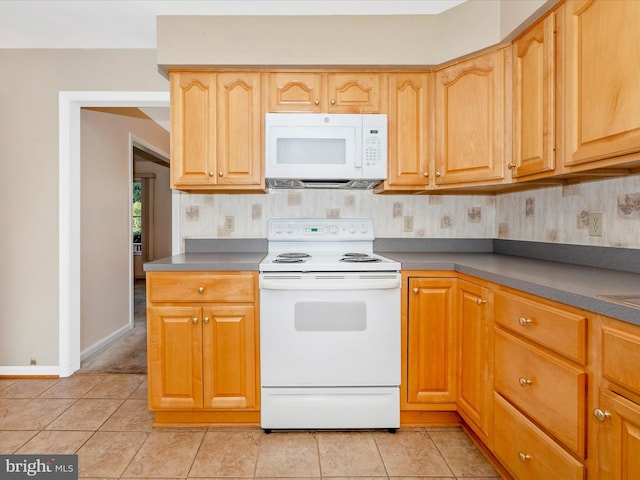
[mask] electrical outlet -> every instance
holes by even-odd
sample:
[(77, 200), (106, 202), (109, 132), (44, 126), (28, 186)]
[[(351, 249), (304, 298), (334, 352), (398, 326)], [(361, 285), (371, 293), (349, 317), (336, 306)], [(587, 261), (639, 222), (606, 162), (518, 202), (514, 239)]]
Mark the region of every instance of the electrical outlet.
[(225, 221), (224, 226), (227, 231), (234, 231), (235, 229), (235, 217), (233, 216), (225, 216)]
[(588, 226), (589, 236), (602, 236), (603, 227), (602, 224), (602, 213), (588, 213)]
[(404, 216), (403, 219), (403, 231), (406, 232), (413, 232), (413, 216)]

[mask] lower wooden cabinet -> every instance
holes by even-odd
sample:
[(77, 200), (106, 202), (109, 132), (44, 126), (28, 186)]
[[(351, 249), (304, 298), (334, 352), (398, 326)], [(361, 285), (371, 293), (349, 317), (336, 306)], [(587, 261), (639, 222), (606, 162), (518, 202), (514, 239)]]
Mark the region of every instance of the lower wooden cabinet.
[(458, 412), (471, 428), (485, 444), (490, 445), (491, 439), (490, 430), (492, 425), (493, 367), (493, 358), (492, 351), (493, 335), (491, 310), (492, 302), (489, 288), (467, 281), (459, 280), (457, 289), (458, 317), (458, 342), (459, 346), (458, 355), (458, 393), (456, 401)]
[[(258, 338), (256, 295), (256, 274), (240, 272), (233, 273), (149, 272), (147, 276), (148, 315), (148, 364), (149, 408), (156, 411), (259, 411)], [(176, 284), (173, 296), (170, 286)]]
[(455, 290), (456, 282), (455, 278), (437, 278), (409, 277), (408, 282), (408, 314), (406, 320), (406, 334), (407, 342), (404, 378), (404, 383), (401, 403), (405, 409), (420, 408), (420, 405), (435, 405), (448, 404), (453, 408), (456, 398), (456, 351)]
[(496, 456), (515, 478), (525, 480), (583, 480), (586, 470), (584, 465), (567, 452), (499, 394), (495, 394), (495, 416), (498, 420), (495, 427), (494, 452)]

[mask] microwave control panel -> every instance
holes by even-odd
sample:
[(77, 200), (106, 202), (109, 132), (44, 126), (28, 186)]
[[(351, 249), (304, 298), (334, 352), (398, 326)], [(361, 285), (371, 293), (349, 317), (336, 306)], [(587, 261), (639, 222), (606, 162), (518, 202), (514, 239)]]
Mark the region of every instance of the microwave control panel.
[(376, 120), (372, 123), (378, 123), (382, 119), (379, 117), (384, 117), (384, 123), (376, 125), (367, 123), (368, 115), (363, 115), (362, 143), (363, 173), (363, 178), (386, 178), (387, 168), (387, 134), (386, 115), (375, 115), (371, 117)]

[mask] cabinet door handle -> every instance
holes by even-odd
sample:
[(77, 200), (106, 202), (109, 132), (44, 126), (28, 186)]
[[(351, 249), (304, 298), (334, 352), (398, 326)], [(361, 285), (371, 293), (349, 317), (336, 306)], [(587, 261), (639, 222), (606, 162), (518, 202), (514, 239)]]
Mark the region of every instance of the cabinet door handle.
[(195, 316), (192, 320), (193, 325), (194, 324), (197, 324), (198, 320), (197, 316), (196, 318)]
[(519, 384), (523, 387), (529, 386), (532, 384), (532, 380), (528, 379), (524, 377), (520, 377), (519, 380)]
[(423, 177), (429, 177), (429, 173), (428, 172), (424, 172), (423, 175)]
[(417, 287), (413, 289), (414, 294), (418, 294), (419, 293), (419, 289)]
[(605, 410), (602, 410), (598, 408), (596, 408), (592, 411), (594, 416), (598, 421), (603, 422), (607, 419), (611, 418), (612, 417), (611, 413)]
[(336, 100), (332, 98), (330, 102), (332, 104), (330, 105), (334, 105), (336, 104)]
[(320, 104), (319, 98), (318, 100), (317, 97), (314, 101), (314, 103), (316, 106)]
[(214, 172), (212, 171), (210, 171), (209, 174), (210, 177), (213, 177), (214, 176)]
[(224, 175), (225, 174), (221, 171), (219, 171), (219, 177), (223, 177)]
[(521, 316), (518, 321), (521, 326), (526, 326), (532, 324), (532, 320), (525, 318), (527, 317)]
[(201, 294), (204, 292), (204, 287), (199, 287), (198, 289), (198, 293)]
[(209, 322), (209, 317), (204, 317), (203, 321), (204, 321), (205, 324), (208, 324)]
[(441, 177), (441, 173), (437, 171), (435, 175), (437, 177)]
[(523, 452), (519, 452), (518, 455), (520, 461), (525, 462), (529, 461), (531, 458), (531, 456)]
[(509, 169), (513, 169), (517, 167), (517, 166), (514, 162), (510, 162), (508, 165), (508, 166)]
[(477, 301), (476, 301), (478, 305), (482, 305), (486, 303), (486, 300), (482, 299), (483, 298), (478, 298)]

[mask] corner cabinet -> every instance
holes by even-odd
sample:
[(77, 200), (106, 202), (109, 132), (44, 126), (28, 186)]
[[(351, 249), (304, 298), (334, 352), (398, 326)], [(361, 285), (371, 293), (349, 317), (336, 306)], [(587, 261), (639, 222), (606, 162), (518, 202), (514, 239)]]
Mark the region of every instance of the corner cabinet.
[(457, 291), (458, 305), (458, 342), (459, 346), (458, 361), (458, 390), (457, 402), (458, 412), (485, 445), (490, 446), (491, 436), (493, 404), (493, 337), (492, 308), (492, 295), (487, 285), (482, 285), (465, 280), (459, 279)]
[(261, 73), (248, 72), (171, 71), (170, 76), (171, 102), (171, 188), (189, 191), (255, 191), (264, 189), (262, 162), (262, 140)]
[(386, 113), (387, 103), (386, 89), (387, 85), (387, 73), (351, 72), (328, 73), (316, 72), (275, 72), (269, 74), (269, 112), (343, 113)]
[(562, 24), (565, 46), (562, 55), (564, 89), (563, 94), (566, 122), (563, 137), (567, 139), (564, 151), (564, 165), (569, 172), (621, 164), (629, 160), (640, 160), (640, 66), (637, 47), (640, 43), (640, 2), (633, 0), (610, 1), (606, 0), (568, 0), (564, 6)]
[(504, 177), (504, 167), (511, 157), (510, 86), (510, 69), (511, 49), (502, 47), (435, 71), (435, 185), (439, 186), (485, 182), (499, 183)]
[(250, 272), (148, 272), (147, 277), (148, 353), (149, 409), (156, 411), (156, 421), (180, 421), (188, 423), (203, 421), (238, 421), (259, 419), (259, 413), (257, 276)]

